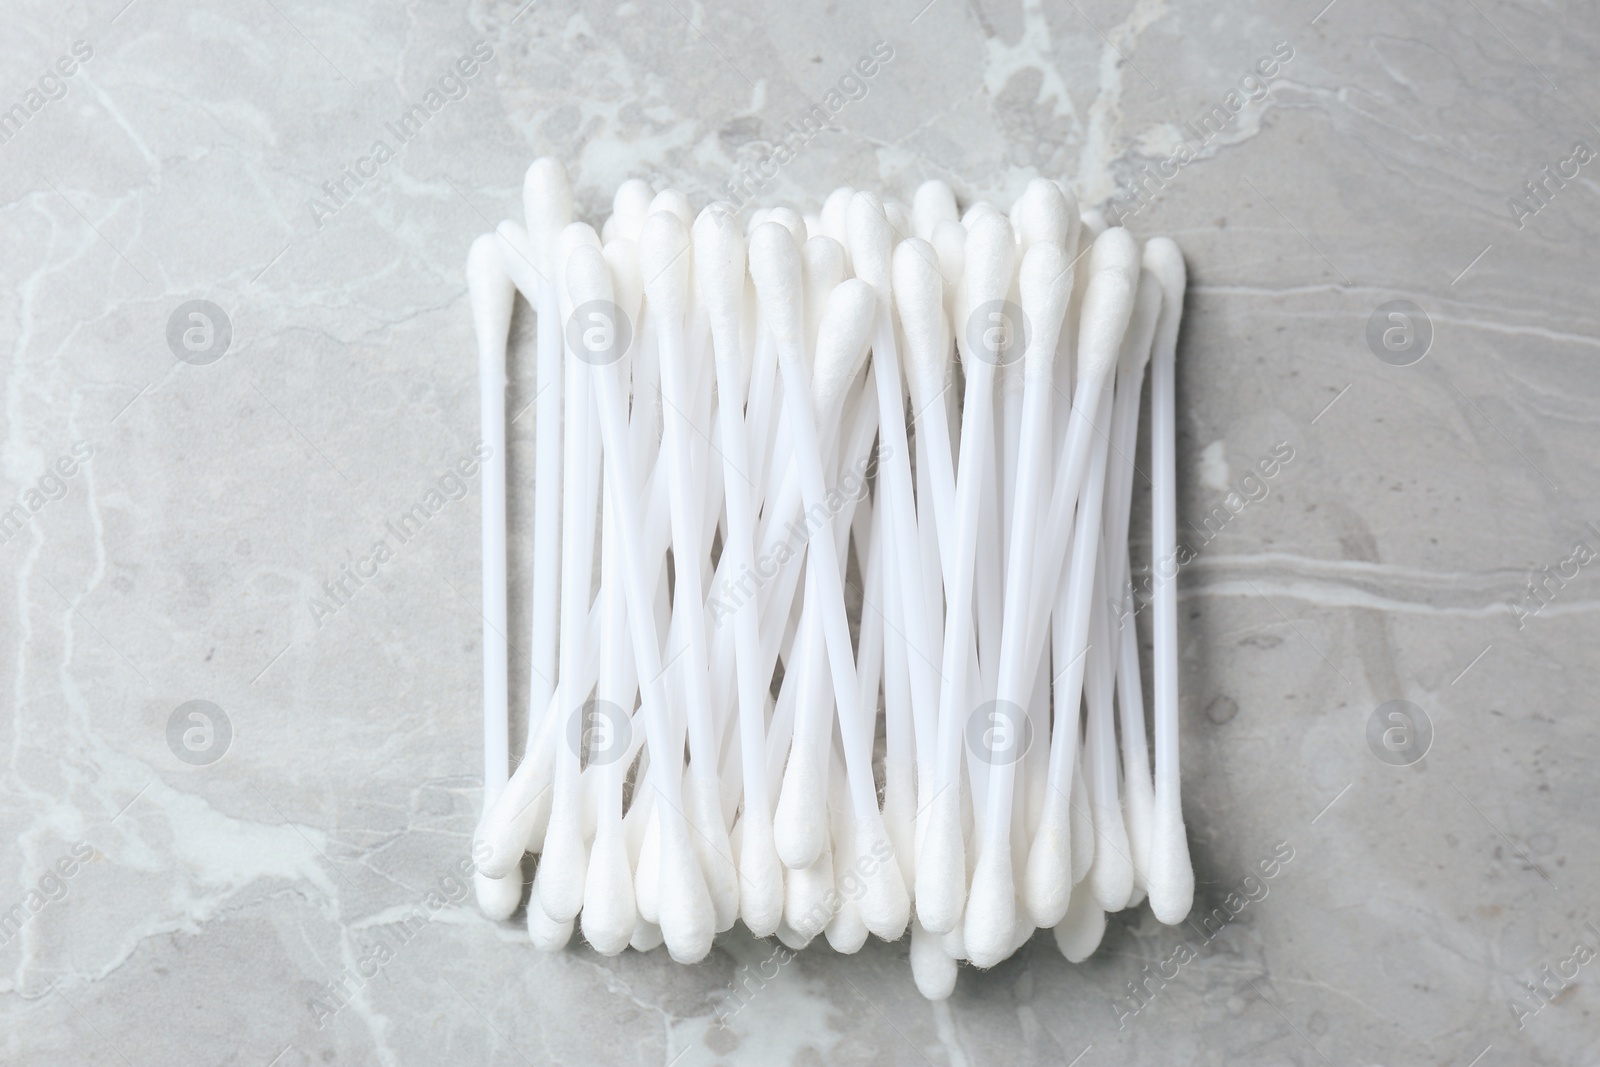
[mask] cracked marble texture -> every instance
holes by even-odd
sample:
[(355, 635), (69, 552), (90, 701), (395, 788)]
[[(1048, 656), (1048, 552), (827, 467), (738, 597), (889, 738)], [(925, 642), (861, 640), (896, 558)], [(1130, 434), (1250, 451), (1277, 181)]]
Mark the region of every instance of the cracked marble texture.
[[(27, 920), (0, 945), (0, 1061), (18, 1065), (546, 1063), (1548, 1065), (1600, 1065), (1600, 962), (1576, 963), (1575, 945), (1597, 950), (1600, 566), (1528, 601), (1528, 583), (1600, 539), (1599, 162), (1563, 168), (1578, 143), (1600, 147), (1600, 15), (1574, 0), (1422, 0), (898, 0), (880, 5), (476, 0), (466, 4), (18, 2), (0, 15), (0, 110), (20, 103), (26, 121), (0, 126), (0, 505), (39, 500), (0, 546), (0, 913), (21, 904)], [(477, 440), (476, 373), (462, 264), (473, 236), (520, 212), (521, 174), (535, 154), (563, 156), (591, 219), (629, 175), (712, 199), (879, 40), (895, 51), (868, 88), (755, 195), (755, 204), (812, 204), (846, 181), (908, 196), (923, 177), (943, 177), (965, 198), (1007, 203), (1037, 174), (1068, 179), (1085, 203), (1123, 211), (1138, 235), (1171, 234), (1187, 254), (1191, 283), (1179, 360), (1181, 516), (1198, 549), (1182, 578), (1183, 783), (1199, 889), (1191, 924), (1163, 928), (1142, 908), (1115, 916), (1094, 959), (1069, 966), (1045, 933), (993, 972), (964, 972), (950, 1001), (929, 1005), (914, 991), (904, 942), (842, 957), (818, 946), (787, 965), (724, 1028), (711, 1025), (732, 981), (771, 949), (733, 934), (693, 968), (652, 955), (535, 954), (520, 924), (482, 920), (455, 881), (477, 813), (481, 770), (477, 486), (442, 510), (336, 613), (317, 619), (307, 604)], [(1389, 700), (1411, 701), (1432, 724), (1431, 749), (1409, 767), (1383, 764), (1368, 743), (1369, 720)], [(1368, 347), (1368, 319), (1391, 300), (1416, 304), (1432, 338), (1424, 359), (1394, 367)], [(215, 361), (174, 359), (168, 319), (192, 299), (221, 308), (232, 335)], [(232, 736), (220, 761), (185, 762), (168, 722), (190, 700), (221, 712)], [(400, 144), (390, 125), (474, 47), (490, 53), (464, 91)], [(382, 138), (396, 150), (336, 211), (322, 190)], [(1223, 503), (1258, 460), (1285, 445), (1293, 455), (1237, 515)], [(519, 309), (509, 410), (530, 401), (532, 317)], [(1225, 926), (1205, 918), (1282, 850), (1293, 854)], [(531, 473), (532, 415), (511, 426), (511, 478), (525, 491)], [(526, 588), (526, 538), (513, 543), (514, 591)], [(351, 995), (331, 1015), (316, 1008), (342, 979)], [(1222, 104), (1228, 121), (1199, 138), (1195, 124)], [(513, 592), (514, 635), (526, 632), (526, 599)], [(511, 519), (526, 531), (528, 494), (517, 491)]]

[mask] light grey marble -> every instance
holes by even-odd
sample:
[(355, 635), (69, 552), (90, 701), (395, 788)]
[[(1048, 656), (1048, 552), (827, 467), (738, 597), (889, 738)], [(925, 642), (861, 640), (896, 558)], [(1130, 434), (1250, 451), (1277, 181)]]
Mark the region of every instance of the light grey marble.
[[(23, 108), (0, 133), (1, 506), (26, 509), (0, 545), (0, 906), (27, 919), (0, 947), (0, 1059), (9, 1064), (672, 1063), (1571, 1065), (1600, 1063), (1599, 962), (1578, 963), (1574, 945), (1600, 949), (1596, 694), (1600, 566), (1573, 564), (1575, 541), (1600, 549), (1595, 166), (1573, 163), (1575, 141), (1600, 146), (1600, 18), (1581, 3), (1188, 0), (695, 4), (669, 0), (444, 4), (21, 0), (0, 13), (0, 108)], [(1046, 933), (991, 973), (964, 972), (949, 1002), (926, 1004), (913, 987), (903, 942), (842, 958), (819, 946), (786, 966), (722, 1029), (710, 1024), (732, 981), (770, 948), (733, 934), (693, 968), (653, 955), (535, 954), (520, 923), (490, 924), (451, 888), (479, 808), (478, 488), (446, 507), (332, 617), (315, 619), (310, 602), (477, 440), (476, 378), (462, 263), (473, 236), (520, 212), (521, 173), (535, 154), (563, 156), (591, 219), (631, 174), (711, 199), (881, 39), (895, 56), (754, 198), (806, 206), (845, 181), (907, 196), (927, 176), (1004, 205), (1036, 174), (1068, 178), (1086, 204), (1107, 205), (1186, 142), (1200, 148), (1128, 223), (1182, 244), (1192, 273), (1180, 358), (1182, 521), (1199, 524), (1280, 441), (1294, 454), (1183, 571), (1184, 788), (1199, 889), (1193, 927), (1162, 928), (1144, 908), (1115, 917), (1097, 956), (1071, 967)], [(1423, 708), (1434, 736), (1420, 763), (1386, 766), (1366, 741), (1375, 708), (1398, 698)], [(1422, 308), (1432, 346), (1414, 366), (1389, 366), (1368, 347), (1368, 317), (1394, 299)], [(190, 299), (214, 302), (232, 324), (227, 352), (206, 366), (174, 358), (168, 320)], [(221, 708), (232, 734), (222, 759), (197, 767), (175, 757), (167, 723), (193, 699)], [(479, 41), (493, 57), (404, 145), (386, 129)], [(1294, 857), (1210, 940), (1200, 921), (1282, 844)], [(322, 189), (383, 139), (395, 152), (333, 212)], [(1132, 1014), (1126, 988), (1188, 941), (1194, 954)], [(530, 400), (529, 316), (518, 313), (510, 410)], [(327, 985), (388, 954), (348, 1006), (323, 1019)], [(512, 478), (527, 485), (532, 416), (513, 424)], [(1254, 103), (1248, 73), (1283, 42), (1291, 51)], [(1569, 575), (1517, 618), (1534, 570)], [(59, 82), (48, 73), (81, 40), (93, 54)], [(1219, 105), (1227, 118), (1205, 142), (1186, 126)], [(1510, 205), (1550, 165), (1542, 200)]]

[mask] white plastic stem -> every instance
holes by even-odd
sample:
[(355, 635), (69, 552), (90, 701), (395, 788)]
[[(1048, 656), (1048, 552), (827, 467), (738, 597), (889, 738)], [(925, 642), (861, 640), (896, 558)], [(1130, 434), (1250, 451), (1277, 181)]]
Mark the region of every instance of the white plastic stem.
[[(1075, 713), (1070, 724), (1060, 715), (1062, 708), (1076, 709), (1080, 699), (1084, 673), (1095, 562), (1098, 550), (1104, 480), (1093, 476), (1096, 467), (1103, 470), (1107, 444), (1103, 428), (1096, 425), (1099, 411), (1103, 410), (1113, 388), (1109, 380), (1102, 384), (1086, 378), (1081, 384), (1080, 396), (1085, 389), (1093, 389), (1097, 395), (1084, 406), (1082, 422), (1090, 427), (1093, 438), (1074, 527), (1070, 565), (1067, 574), (1067, 614), (1056, 621), (1066, 628), (1069, 660), (1064, 671), (1057, 671), (1057, 717), (1053, 733), (1049, 780), (1052, 789), (1064, 793), (1071, 785), (1069, 760), (1075, 755), (1077, 723)], [(1071, 737), (1063, 737), (1069, 725)], [(1058, 488), (1062, 482), (1058, 471)], [(1069, 445), (1073, 435), (1069, 429)]]
[(532, 662), (529, 707), (531, 739), (533, 718), (548, 708), (557, 680), (561, 561), (563, 447), (563, 339), (555, 284), (545, 281), (538, 289), (536, 393), (535, 406), (535, 494), (533, 514), (533, 562), (530, 591), (531, 623), (530, 658)]

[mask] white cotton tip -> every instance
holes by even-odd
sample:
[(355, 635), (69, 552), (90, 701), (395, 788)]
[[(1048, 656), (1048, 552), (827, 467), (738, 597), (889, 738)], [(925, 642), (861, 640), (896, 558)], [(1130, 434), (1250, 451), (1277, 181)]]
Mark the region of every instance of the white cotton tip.
[(540, 891), (537, 899), (545, 914), (558, 923), (574, 919), (583, 905), (588, 859), (588, 846), (583, 834), (580, 793), (576, 790), (565, 790), (558, 787), (540, 862)]
[(719, 780), (713, 775), (696, 775), (692, 773), (684, 781), (685, 798), (690, 826), (690, 839), (712, 902), (716, 932), (722, 932), (732, 927), (737, 918), (739, 903), (738, 879), (727, 828), (722, 818)]
[(661, 946), (664, 940), (658, 925), (640, 919), (636, 925), (628, 946), (638, 952), (649, 952)]
[(534, 261), (546, 277), (551, 277), (558, 265), (554, 262), (555, 242), (559, 234), (573, 219), (573, 195), (570, 179), (564, 165), (558, 159), (542, 157), (531, 164), (525, 175), (523, 190), (524, 217)]
[(950, 334), (944, 306), (944, 283), (935, 249), (926, 241), (914, 237), (900, 243), (893, 254), (893, 300), (905, 340), (902, 352), (914, 411), (922, 412), (945, 388), (950, 368)]
[(748, 804), (741, 820), (742, 834), (739, 853), (739, 896), (740, 918), (755, 937), (762, 938), (773, 935), (782, 920), (784, 897), (783, 868), (776, 849), (771, 816), (753, 817)]
[(808, 240), (812, 237), (825, 236), (820, 213), (810, 212), (802, 214), (808, 236)]
[(1096, 239), (1107, 229), (1109, 224), (1104, 215), (1099, 209), (1092, 208), (1082, 212), (1080, 219), (1080, 225), (1087, 234), (1087, 238), (1092, 241)]
[(563, 228), (557, 238), (552, 260), (553, 270), (551, 277), (563, 302), (563, 313), (569, 312), (576, 305), (571, 300), (567, 282), (565, 265), (575, 250), (585, 247), (601, 250), (602, 246), (598, 235), (591, 226), (583, 222), (574, 222)]
[(672, 211), (652, 211), (645, 221), (639, 240), (640, 269), (647, 299), (656, 312), (666, 314), (671, 322), (680, 322), (688, 308), (691, 267), (690, 240), (687, 226)]
[(856, 276), (870, 285), (882, 297), (887, 298), (890, 292), (891, 258), (895, 240), (894, 232), (883, 202), (876, 194), (862, 190), (852, 197), (847, 212), (846, 223), (848, 228), (850, 257)]
[(813, 939), (800, 934), (785, 923), (780, 923), (776, 935), (779, 941), (787, 948), (795, 952), (799, 952), (807, 947)]
[(474, 886), (476, 898), (480, 911), (492, 921), (503, 921), (512, 915), (521, 902), (523, 884), (519, 870), (503, 878), (490, 878), (479, 871), (474, 873)]
[(1077, 198), (1066, 182), (1057, 180), (1056, 184), (1065, 202), (1066, 220), (1067, 229), (1062, 242), (1068, 252), (1075, 255), (1081, 238), (1083, 223)]
[(1005, 958), (1010, 958), (1030, 941), (1037, 929), (1025, 915), (1018, 913), (1014, 927), (1009, 948)]
[(617, 826), (611, 831), (597, 834), (591, 853), (580, 920), (583, 937), (597, 952), (607, 956), (617, 955), (629, 945), (638, 922), (633, 883), (633, 871), (629, 863), (626, 840)]
[(1152, 911), (1158, 920), (1167, 925), (1176, 925), (1187, 916), (1192, 906), (1195, 880), (1181, 810), (1175, 802), (1156, 807), (1149, 860), (1148, 893)]
[(573, 248), (565, 259), (564, 279), (572, 306), (577, 307), (593, 301), (612, 302), (614, 298), (613, 279), (607, 260), (602, 249), (584, 244)]
[(613, 294), (611, 298), (628, 322), (633, 338), (638, 336), (639, 320), (643, 299), (643, 281), (639, 264), (637, 244), (628, 238), (619, 238), (607, 243), (602, 250), (612, 278)]
[(541, 861), (540, 871), (535, 874), (529, 906), (526, 910), (526, 923), (532, 944), (539, 951), (551, 953), (562, 950), (569, 943), (575, 925), (573, 921), (557, 922), (551, 919), (538, 904), (541, 890), (541, 878), (543, 865)]
[(1141, 253), (1139, 244), (1125, 227), (1110, 227), (1096, 237), (1090, 253), (1088, 267), (1092, 276), (1097, 273), (1113, 270), (1120, 272), (1131, 283), (1136, 285), (1141, 267)]
[(1009, 849), (991, 842), (980, 848), (964, 916), (964, 939), (969, 959), (980, 968), (991, 968), (1009, 957), (1017, 919), (1016, 901), (1012, 877), (1012, 866)]
[(913, 922), (910, 950), (910, 961), (914, 979), (919, 992), (930, 1001), (946, 1000), (954, 990), (958, 972), (957, 962), (944, 952), (940, 937), (928, 931), (917, 922)]
[(1073, 894), (1072, 900), (1062, 921), (1052, 929), (1058, 948), (1069, 962), (1080, 963), (1089, 958), (1098, 947), (1104, 935), (1106, 923), (1105, 914), (1086, 891)]
[(981, 200), (971, 204), (961, 218), (962, 225), (970, 230), (979, 218), (987, 214), (995, 214), (999, 212), (991, 202)]
[(1079, 325), (1076, 372), (1081, 381), (1103, 382), (1114, 369), (1120, 352), (1121, 342), (1131, 316), (1136, 289), (1120, 271), (1104, 271), (1092, 275), (1085, 289)]
[(626, 180), (619, 185), (614, 195), (612, 220), (615, 224), (617, 238), (636, 242), (644, 221), (650, 211), (656, 193), (646, 181), (635, 178)]
[(945, 313), (953, 331), (958, 323), (963, 322), (965, 244), (967, 231), (960, 223), (944, 222), (936, 227), (932, 242), (937, 253), (945, 294)]
[(750, 275), (756, 291), (761, 312), (778, 345), (799, 345), (803, 343), (804, 316), (802, 302), (804, 292), (801, 255), (789, 231), (783, 225), (768, 222), (758, 227), (750, 238), (748, 257)]
[(887, 221), (896, 241), (901, 240), (914, 235), (910, 214), (904, 205), (896, 201), (885, 201), (884, 208)]
[[(1148, 874), (1154, 831), (1154, 797), (1152, 784), (1147, 772), (1141, 776), (1136, 767), (1135, 774), (1125, 776), (1122, 798), (1124, 824), (1128, 835), (1130, 857), (1134, 870), (1133, 891), (1127, 906), (1134, 907), (1144, 896), (1148, 881)], [(1136, 759), (1144, 759), (1143, 753), (1135, 755)]]
[(652, 805), (647, 815), (635, 870), (635, 892), (636, 904), (641, 920), (654, 924), (659, 923), (659, 896), (661, 853), (661, 842), (659, 809)]
[(935, 178), (921, 183), (913, 197), (911, 216), (915, 236), (926, 241), (931, 241), (936, 228), (940, 223), (947, 222), (959, 223), (960, 217), (955, 196), (948, 184)]
[(831, 853), (841, 861), (834, 864), (835, 893), (833, 913), (824, 930), (827, 941), (834, 950), (843, 954), (853, 954), (861, 949), (870, 933), (860, 912), (864, 886), (859, 876), (860, 867), (859, 860), (849, 860), (856, 855), (856, 836), (852, 809), (845, 799), (841, 778), (834, 778), (832, 821), (833, 834)]
[(752, 213), (748, 221), (746, 231), (748, 235), (753, 235), (756, 230), (767, 220), (771, 213), (772, 208), (757, 208)]
[(943, 934), (955, 929), (962, 916), (966, 900), (967, 876), (964, 841), (962, 833), (960, 796), (953, 785), (937, 794), (929, 803), (926, 828), (915, 866), (917, 880), (915, 890), (919, 920), (932, 933)]
[(899, 866), (903, 883), (909, 889), (914, 887), (914, 870), (917, 804), (914, 782), (914, 770), (909, 766), (902, 772), (898, 766), (899, 757), (886, 756), (884, 775), (885, 783), (882, 808), (883, 820)]
[(713, 338), (716, 357), (746, 364), (740, 344), (740, 325), (743, 309), (746, 256), (746, 242), (737, 220), (725, 211), (708, 208), (697, 217), (693, 230), (693, 255), (696, 293), (705, 307)]
[(1138, 245), (1124, 227), (1108, 229), (1096, 239), (1090, 255), (1090, 277), (1084, 292), (1079, 326), (1077, 368), (1080, 379), (1102, 382), (1114, 368), (1131, 315), (1138, 283), (1139, 255)]
[(910, 917), (910, 897), (881, 814), (875, 809), (855, 826), (855, 871), (864, 883), (864, 891), (860, 903), (862, 919), (874, 936), (887, 941), (897, 940), (903, 935)]
[(1077, 222), (1076, 205), (1063, 195), (1061, 188), (1055, 181), (1039, 178), (1031, 181), (1013, 208), (1011, 215), (1012, 224), (1024, 249), (1028, 249), (1037, 243), (1046, 242), (1065, 247), (1071, 225)]
[(1078, 748), (1078, 764), (1072, 777), (1072, 885), (1077, 885), (1090, 876), (1090, 869), (1094, 864), (1094, 820), (1090, 813), (1090, 780), (1083, 770), (1083, 750)]
[(963, 925), (958, 923), (953, 929), (942, 935), (933, 935), (938, 937), (944, 952), (952, 959), (958, 961), (963, 961), (967, 959), (967, 951), (965, 946)]
[(930, 241), (937, 254), (940, 272), (947, 292), (960, 290), (964, 283), (965, 261), (965, 248), (968, 232), (960, 223), (942, 222), (935, 229)]
[(780, 937), (785, 925), (802, 944), (821, 934), (833, 916), (835, 908), (835, 882), (831, 852), (825, 849), (814, 864), (805, 868), (790, 868), (785, 871), (784, 923), (780, 928)]
[(1124, 335), (1119, 365), (1136, 380), (1141, 380), (1152, 352), (1152, 342), (1159, 323), (1162, 301), (1162, 288), (1160, 280), (1152, 270), (1145, 268), (1141, 272), (1129, 325)]
[(830, 947), (842, 954), (853, 954), (861, 950), (869, 935), (869, 931), (862, 918), (858, 901), (842, 897), (838, 901), (833, 916), (823, 931)]
[(1066, 913), (1072, 889), (1072, 837), (1074, 829), (1068, 803), (1054, 788), (1046, 794), (1039, 823), (1030, 847), (1022, 888), (1024, 906), (1032, 923), (1038, 928), (1050, 928), (1059, 923)]
[(825, 200), (821, 211), (822, 231), (842, 244), (848, 246), (848, 227), (847, 223), (848, 207), (856, 192), (853, 187), (842, 186), (833, 190)]
[(503, 878), (517, 869), (529, 842), (535, 821), (547, 821), (551, 800), (552, 761), (535, 755), (524, 759), (484, 813), (474, 834), (473, 853), (478, 870), (491, 879)]
[(840, 243), (823, 233), (809, 238), (802, 249), (807, 354), (814, 353), (817, 335), (829, 295), (848, 275), (848, 256)]
[(858, 277), (841, 282), (829, 295), (819, 327), (812, 381), (813, 399), (820, 414), (835, 411), (843, 402), (846, 392), (865, 362), (877, 303), (873, 288)]
[(1093, 805), (1092, 816), (1096, 840), (1095, 857), (1085, 883), (1100, 908), (1108, 912), (1120, 911), (1126, 906), (1133, 889), (1133, 866), (1130, 846), (1123, 821), (1120, 803), (1105, 805)]
[[(991, 211), (975, 220), (969, 230), (964, 249), (963, 305), (969, 314), (990, 305), (1006, 300), (1015, 276), (1017, 253), (1012, 227), (1006, 217)], [(970, 331), (964, 328), (964, 321), (955, 325), (958, 346), (965, 366), (975, 357), (970, 345)]]
[(545, 279), (536, 263), (528, 234), (522, 225), (512, 220), (503, 220), (497, 226), (495, 231), (503, 267), (518, 289), (530, 303), (536, 301), (539, 285)]
[(500, 242), (494, 233), (479, 235), (470, 247), (466, 267), (469, 296), (480, 354), (487, 348), (500, 350), (502, 358), (507, 341), (516, 289), (504, 265)]
[(1079, 885), (1087, 876), (1092, 866), (1096, 849), (1096, 843), (1091, 811), (1089, 780), (1083, 770), (1085, 765), (1080, 748), (1078, 764), (1071, 789), (1071, 879), (1074, 886)]
[[(1031, 330), (1024, 361), (1025, 376), (1032, 380), (1049, 381), (1053, 372), (1059, 336), (1065, 320), (1073, 289), (1073, 268), (1071, 259), (1060, 244), (1050, 241), (1034, 243), (1024, 255), (1019, 274), (1019, 290), (1022, 310)], [(1053, 190), (1055, 183), (1046, 182)]]
[(1186, 281), (1186, 270), (1182, 254), (1177, 245), (1170, 238), (1158, 237), (1146, 242), (1143, 252), (1143, 266), (1155, 274), (1161, 285), (1164, 305), (1181, 307)]
[(657, 212), (667, 212), (675, 216), (686, 231), (692, 227), (694, 219), (694, 212), (686, 197), (679, 190), (667, 189), (657, 193), (651, 202), (646, 217)]
[(776, 851), (785, 866), (794, 869), (811, 868), (828, 848), (829, 837), (826, 765), (816, 754), (805, 751), (804, 746), (794, 745), (786, 766), (774, 815), (774, 838)]
[(688, 836), (691, 832), (680, 817), (661, 820), (662, 842), (660, 855), (659, 922), (669, 954), (679, 963), (695, 963), (709, 953), (715, 934), (715, 913), (711, 896)]
[(788, 229), (797, 246), (803, 246), (809, 237), (808, 227), (801, 215), (792, 209), (784, 207), (779, 207), (771, 210), (765, 221), (776, 222)]

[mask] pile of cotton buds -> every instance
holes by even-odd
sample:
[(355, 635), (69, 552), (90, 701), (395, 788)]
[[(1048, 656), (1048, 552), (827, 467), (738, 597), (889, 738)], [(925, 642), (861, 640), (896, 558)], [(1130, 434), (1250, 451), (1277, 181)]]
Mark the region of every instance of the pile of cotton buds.
[[(625, 181), (600, 232), (577, 220), (565, 168), (544, 158), (527, 171), (524, 227), (509, 221), (474, 242), (466, 266), (479, 346), (484, 472), (485, 809), (474, 840), (479, 905), (500, 920), (522, 904), (524, 853), (539, 853), (525, 914), (533, 944), (554, 951), (580, 935), (604, 955), (665, 946), (675, 961), (697, 962), (736, 920), (797, 950), (820, 934), (841, 953), (907, 934), (916, 983), (928, 998), (948, 996), (961, 960), (991, 968), (1047, 927), (1068, 960), (1084, 960), (1101, 941), (1106, 915), (1145, 899), (1165, 924), (1186, 916), (1194, 889), (1178, 790), (1173, 362), (1186, 274), (1176, 245), (1108, 227), (1053, 180), (1034, 180), (1007, 214), (980, 202), (961, 215), (948, 185), (924, 183), (909, 210), (864, 191), (836, 189), (817, 214), (758, 210), (746, 225), (724, 204), (694, 214), (682, 194)], [(515, 292), (538, 316), (527, 750), (508, 779), (505, 445), (506, 348)], [(1153, 776), (1130, 586), (1129, 524), (1142, 383), (1151, 363)]]

